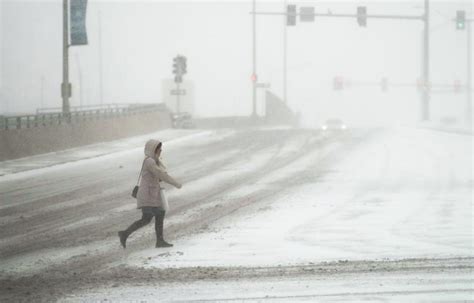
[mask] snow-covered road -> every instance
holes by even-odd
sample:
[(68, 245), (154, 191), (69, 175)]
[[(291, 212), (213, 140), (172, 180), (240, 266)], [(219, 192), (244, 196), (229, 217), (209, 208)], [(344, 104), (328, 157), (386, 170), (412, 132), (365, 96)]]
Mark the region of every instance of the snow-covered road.
[[(472, 136), (406, 128), (391, 129), (361, 129), (326, 135), (314, 130), (278, 129), (198, 132), (164, 146), (163, 154), (172, 174), (185, 183), (182, 190), (169, 190), (171, 207), (165, 223), (166, 235), (176, 246), (168, 249), (153, 249), (153, 229), (148, 226), (131, 236), (127, 250), (123, 251), (118, 246), (116, 231), (124, 228), (139, 216), (129, 195), (139, 169), (142, 151), (137, 148), (106, 153), (78, 161), (76, 152), (74, 162), (0, 177), (0, 216), (1, 298), (13, 298), (32, 289), (51, 285), (51, 293), (41, 292), (43, 298), (61, 298), (68, 301), (116, 299), (161, 301), (172, 300), (235, 300), (326, 301), (386, 299), (390, 300), (454, 300), (473, 299), (473, 163)], [(325, 266), (335, 266), (334, 270), (324, 271)], [(351, 282), (356, 278), (363, 282), (356, 284)]]
[[(200, 234), (182, 238), (178, 246), (159, 257), (154, 249), (142, 251), (127, 259), (128, 264), (136, 257), (137, 266), (153, 267), (188, 266), (258, 266), (285, 265), (324, 261), (422, 258), (443, 258), (473, 256), (472, 201), (472, 168), (469, 159), (472, 150), (466, 137), (403, 129), (397, 131), (384, 131), (361, 145), (345, 145), (336, 150), (332, 144), (313, 150), (289, 167), (282, 167), (250, 184), (244, 184), (235, 191), (220, 196), (212, 205), (217, 205), (219, 199), (242, 199), (263, 188), (283, 187), (278, 194), (238, 210), (232, 218), (225, 217), (212, 224)], [(257, 171), (259, 167), (232, 166), (233, 175), (247, 169)], [(332, 162), (329, 156), (337, 151), (337, 161)]]

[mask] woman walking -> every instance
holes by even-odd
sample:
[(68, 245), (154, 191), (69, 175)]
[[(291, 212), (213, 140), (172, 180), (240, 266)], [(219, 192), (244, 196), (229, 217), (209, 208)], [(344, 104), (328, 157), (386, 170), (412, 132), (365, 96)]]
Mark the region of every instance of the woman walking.
[(145, 146), (145, 159), (142, 167), (140, 184), (137, 196), (137, 208), (142, 210), (142, 218), (131, 225), (125, 230), (118, 233), (121, 245), (125, 248), (127, 238), (135, 231), (151, 222), (152, 218), (155, 217), (156, 247), (169, 247), (174, 246), (163, 239), (163, 224), (166, 210), (166, 206), (160, 195), (160, 180), (179, 188), (183, 186), (168, 174), (164, 165), (160, 159), (162, 148), (162, 142), (155, 140), (149, 140)]

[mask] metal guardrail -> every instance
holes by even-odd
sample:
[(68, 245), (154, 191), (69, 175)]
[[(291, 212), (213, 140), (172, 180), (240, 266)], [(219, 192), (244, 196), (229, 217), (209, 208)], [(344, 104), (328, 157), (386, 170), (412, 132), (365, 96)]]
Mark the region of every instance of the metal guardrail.
[(140, 113), (144, 113), (158, 111), (165, 111), (167, 107), (163, 104), (109, 104), (104, 106), (93, 106), (73, 107), (69, 114), (64, 114), (56, 108), (38, 109), (36, 115), (6, 116), (0, 116), (0, 130), (22, 129), (67, 124), (81, 122), (135, 115)]
[[(111, 109), (126, 108), (131, 106), (135, 106), (135, 104), (121, 104), (113, 103), (111, 104), (89, 105), (75, 106), (71, 106), (70, 109), (71, 112), (83, 111), (96, 110), (106, 110)], [(51, 113), (62, 113), (62, 107), (51, 107), (49, 108), (40, 108), (36, 110), (36, 114)], [(147, 106), (147, 104), (138, 104), (138, 106)], [(152, 104), (155, 105), (157, 104)]]

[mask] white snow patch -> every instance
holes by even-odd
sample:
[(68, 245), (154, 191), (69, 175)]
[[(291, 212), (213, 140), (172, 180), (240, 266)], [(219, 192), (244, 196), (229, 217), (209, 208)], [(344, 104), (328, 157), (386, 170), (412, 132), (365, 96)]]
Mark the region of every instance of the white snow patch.
[(103, 288), (69, 295), (59, 300), (59, 302), (113, 302), (126, 300), (130, 302), (274, 302), (422, 302), (459, 302), (471, 299), (473, 295), (472, 284), (472, 276), (470, 272), (433, 273), (416, 272), (406, 273), (383, 273), (360, 274), (316, 275), (250, 279), (240, 279), (225, 281), (201, 281), (166, 283), (157, 282), (150, 286), (137, 286), (117, 285), (111, 288)]
[[(11, 174), (8, 168), (4, 168), (0, 173), (0, 181), (13, 181), (25, 178), (36, 177), (46, 173), (60, 171), (64, 169), (76, 169), (85, 164), (101, 163), (107, 161), (111, 161), (124, 156), (142, 153), (146, 140), (150, 138), (159, 138), (165, 142), (168, 147), (175, 147), (184, 142), (191, 140), (201, 139), (204, 137), (212, 138), (216, 131), (201, 131), (180, 137), (174, 138), (178, 135), (169, 132), (160, 132), (139, 137), (140, 144), (136, 147), (130, 148), (129, 145), (137, 145), (137, 137), (126, 139), (128, 144), (121, 148), (117, 148), (117, 142), (101, 143), (101, 148), (100, 152), (90, 151), (86, 149), (91, 148), (96, 148), (96, 146), (88, 146), (72, 149), (62, 162), (55, 160), (57, 153), (53, 153), (14, 160), (0, 162), (3, 166), (8, 167), (10, 163), (16, 162), (13, 166), (20, 166), (24, 165), (19, 161), (25, 161), (24, 166), (31, 166), (36, 168)], [(54, 162), (54, 166), (47, 166)]]
[[(165, 250), (170, 254), (160, 255), (164, 250), (151, 249), (130, 255), (127, 262), (132, 266), (157, 268), (207, 266), (258, 266), (282, 264), (294, 264), (332, 260), (397, 259), (420, 257), (436, 257), (473, 256), (472, 199), (471, 142), (467, 136), (454, 136), (426, 131), (399, 129), (347, 153), (351, 155), (336, 165), (317, 183), (289, 188), (269, 205), (257, 203), (239, 211), (234, 218), (224, 218), (212, 225), (207, 232), (178, 239), (173, 248)], [(273, 182), (293, 171), (298, 171), (310, 158), (305, 158), (301, 163), (269, 175), (254, 186)], [(239, 195), (252, 192), (252, 185), (246, 185), (238, 189)]]

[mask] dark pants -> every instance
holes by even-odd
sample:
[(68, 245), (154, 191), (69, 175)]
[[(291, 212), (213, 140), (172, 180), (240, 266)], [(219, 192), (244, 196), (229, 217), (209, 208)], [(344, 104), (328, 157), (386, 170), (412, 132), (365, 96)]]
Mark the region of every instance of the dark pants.
[(144, 226), (150, 223), (153, 217), (155, 217), (155, 229), (157, 240), (163, 240), (163, 224), (165, 215), (165, 211), (159, 208), (155, 207), (143, 207), (142, 210), (142, 218), (136, 221), (129, 226), (125, 231), (127, 237), (135, 231)]

